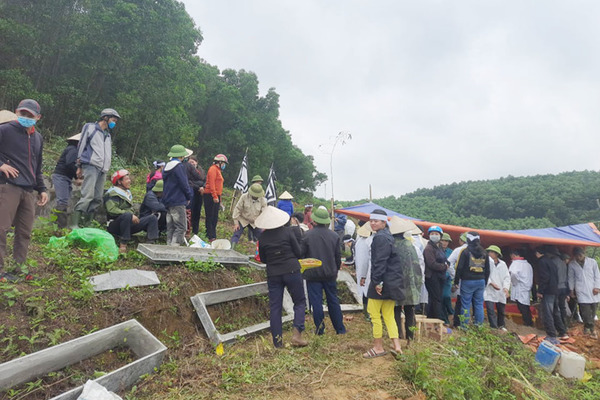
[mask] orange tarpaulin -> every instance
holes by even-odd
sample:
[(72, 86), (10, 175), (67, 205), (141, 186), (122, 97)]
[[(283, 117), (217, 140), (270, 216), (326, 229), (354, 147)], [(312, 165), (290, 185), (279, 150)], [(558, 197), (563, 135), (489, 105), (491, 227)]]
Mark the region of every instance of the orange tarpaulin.
[[(426, 233), (429, 227), (435, 225), (440, 226), (444, 232), (450, 234), (455, 245), (460, 235), (467, 231), (475, 231), (479, 233), (483, 245), (486, 246), (493, 244), (503, 247), (508, 246), (518, 246), (526, 244), (536, 246), (546, 244), (551, 244), (563, 247), (584, 246), (600, 247), (600, 232), (593, 223), (584, 224), (565, 227), (530, 230), (532, 234), (527, 234), (527, 230), (517, 232), (513, 231), (490, 230), (478, 229), (418, 220), (411, 221), (423, 228)], [(335, 212), (340, 213), (365, 221), (369, 220), (369, 213), (354, 210), (336, 209)], [(585, 229), (585, 235), (579, 235), (571, 233), (575, 228), (581, 231)], [(549, 235), (544, 235), (544, 231), (548, 231)], [(564, 230), (564, 237), (560, 237)]]

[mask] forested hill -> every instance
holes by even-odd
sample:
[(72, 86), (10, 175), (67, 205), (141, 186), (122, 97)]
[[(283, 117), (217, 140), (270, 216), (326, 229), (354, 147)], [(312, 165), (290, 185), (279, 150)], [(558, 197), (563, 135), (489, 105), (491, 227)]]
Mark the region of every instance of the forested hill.
[(43, 117), (38, 127), (45, 137), (68, 136), (80, 131), (83, 123), (96, 120), (101, 109), (108, 107), (115, 108), (123, 116), (113, 134), (117, 152), (129, 162), (150, 162), (156, 158), (164, 159), (171, 145), (179, 143), (193, 149), (200, 157), (201, 165), (207, 168), (215, 154), (224, 153), (230, 158), (230, 168), (225, 171), (226, 182), (234, 182), (246, 148), (251, 176), (255, 174), (267, 175), (273, 162), (281, 185), (296, 194), (300, 191), (311, 192), (326, 176), (316, 171), (312, 157), (305, 155), (296, 147), (279, 119), (279, 96), (273, 87), (263, 96), (259, 95), (258, 78), (253, 72), (220, 69), (202, 58), (202, 34), (181, 3), (174, 0), (1, 0), (0, 8), (0, 109), (14, 109), (22, 98), (34, 98), (41, 104)]
[(507, 177), (494, 180), (470, 181), (438, 186), (431, 189), (420, 189), (397, 198), (393, 196), (374, 200), (378, 204), (410, 216), (436, 222), (468, 226), (475, 228), (502, 229), (523, 229), (566, 225), (600, 220), (600, 208), (596, 201), (600, 196), (600, 173), (595, 171), (583, 171), (579, 172), (567, 172), (555, 175), (542, 175), (523, 177)]

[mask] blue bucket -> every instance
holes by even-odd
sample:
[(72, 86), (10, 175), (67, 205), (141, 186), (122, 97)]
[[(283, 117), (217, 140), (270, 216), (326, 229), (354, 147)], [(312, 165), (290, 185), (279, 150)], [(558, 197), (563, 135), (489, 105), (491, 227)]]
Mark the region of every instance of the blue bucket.
[(553, 372), (559, 360), (561, 355), (561, 351), (555, 346), (547, 341), (543, 341), (539, 346), (536, 353), (535, 359), (538, 364), (544, 369), (550, 373)]

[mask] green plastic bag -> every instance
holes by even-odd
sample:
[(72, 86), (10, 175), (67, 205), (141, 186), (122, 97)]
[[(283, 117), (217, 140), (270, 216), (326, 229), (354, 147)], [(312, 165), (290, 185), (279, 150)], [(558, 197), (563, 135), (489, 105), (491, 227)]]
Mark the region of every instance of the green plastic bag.
[(107, 262), (113, 262), (117, 260), (119, 254), (117, 246), (112, 235), (106, 231), (95, 228), (82, 228), (73, 230), (65, 237), (52, 237), (49, 241), (49, 246), (55, 248), (63, 248), (68, 245), (75, 244), (82, 247), (92, 248), (103, 259)]

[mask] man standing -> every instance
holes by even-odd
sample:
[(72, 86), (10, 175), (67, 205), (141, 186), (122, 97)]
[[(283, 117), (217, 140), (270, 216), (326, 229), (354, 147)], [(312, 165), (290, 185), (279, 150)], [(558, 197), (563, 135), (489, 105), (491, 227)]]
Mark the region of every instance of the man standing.
[(158, 226), (158, 219), (156, 215), (147, 215), (139, 219), (134, 213), (132, 194), (130, 190), (131, 184), (131, 180), (128, 170), (122, 169), (114, 173), (111, 178), (113, 185), (106, 193), (104, 197), (105, 206), (109, 223), (107, 228), (108, 232), (119, 237), (120, 241), (119, 251), (124, 254), (127, 250), (127, 244), (131, 239), (131, 235), (141, 231), (147, 231), (148, 243), (153, 243), (157, 240), (159, 235)]
[(191, 201), (193, 194), (190, 187), (185, 168), (182, 161), (189, 154), (182, 145), (173, 145), (167, 156), (171, 158), (165, 167), (163, 173), (163, 179), (164, 185), (162, 201), (167, 209), (167, 245), (174, 246), (179, 246), (185, 243), (185, 234), (187, 226), (186, 211), (186, 206)]
[[(40, 133), (35, 130), (35, 125), (41, 117), (41, 108), (35, 100), (25, 99), (20, 102), (16, 110), (17, 120), (0, 125), (0, 277), (0, 281), (16, 281), (16, 276), (4, 272), (4, 264), (6, 256), (6, 249), (7, 233), (14, 224), (15, 229), (13, 248), (13, 257), (16, 264), (23, 266), (26, 262), (27, 256), (35, 215), (35, 199), (34, 190), (38, 192), (37, 206), (43, 206), (49, 201), (42, 175), (42, 157), (43, 139)], [(34, 278), (26, 272), (25, 279), (30, 280)]]
[(337, 334), (346, 334), (346, 329), (343, 323), (343, 317), (337, 293), (337, 277), (341, 262), (340, 238), (328, 229), (330, 218), (327, 209), (317, 209), (313, 215), (313, 220), (317, 225), (311, 230), (306, 233), (302, 242), (302, 254), (304, 258), (315, 258), (322, 261), (322, 267), (307, 270), (302, 274), (307, 282), (307, 289), (309, 302), (313, 312), (313, 318), (316, 328), (316, 334), (321, 336), (324, 332), (323, 291), (325, 292), (329, 315), (334, 328)]
[[(334, 232), (339, 236), (341, 245), (342, 245), (342, 252), (343, 250), (343, 242), (341, 242), (343, 237), (345, 233), (345, 228), (347, 220), (347, 216), (344, 214), (339, 213), (335, 212), (334, 215)], [(342, 207), (338, 204), (334, 204), (334, 210)]]
[(574, 259), (568, 264), (569, 284), (572, 298), (576, 297), (580, 310), (584, 325), (584, 334), (589, 335), (596, 340), (598, 337), (594, 329), (594, 318), (596, 314), (597, 304), (600, 300), (600, 272), (597, 262), (593, 259), (585, 256), (585, 250), (581, 247), (574, 247), (573, 254)]
[(87, 123), (83, 126), (78, 147), (77, 162), (78, 162), (77, 177), (83, 179), (81, 191), (81, 197), (74, 209), (71, 228), (79, 228), (80, 218), (85, 225), (90, 222), (97, 208), (101, 204), (106, 176), (111, 164), (111, 136), (109, 131), (115, 127), (120, 116), (114, 109), (108, 108), (101, 111), (99, 120), (94, 123)]
[(531, 265), (524, 257), (524, 250), (513, 248), (510, 253), (511, 261), (509, 272), (511, 279), (511, 286), (510, 299), (516, 302), (518, 308), (522, 316), (525, 326), (533, 326), (532, 316), (530, 308), (530, 302), (531, 296), (530, 292), (533, 284), (533, 269)]
[[(77, 167), (76, 163), (77, 159), (77, 148), (81, 134), (77, 134), (66, 139), (68, 144), (63, 151), (58, 161), (53, 174), (51, 175), (53, 185), (55, 189), (56, 199), (56, 206), (54, 211), (57, 217), (57, 224), (60, 229), (66, 228), (68, 223), (67, 210), (72, 191), (72, 181), (76, 176)], [(81, 182), (76, 180), (76, 184), (80, 186)]]
[(548, 337), (547, 340), (554, 344), (559, 344), (558, 336), (562, 339), (567, 339), (569, 338), (562, 320), (558, 303), (558, 273), (557, 266), (547, 254), (548, 250), (547, 246), (541, 246), (535, 249), (535, 254), (539, 261), (538, 268), (538, 289), (537, 296), (541, 301), (541, 308), (545, 330)]
[(234, 249), (247, 226), (252, 233), (252, 237), (258, 237), (257, 229), (254, 224), (255, 220), (267, 206), (264, 190), (259, 183), (251, 185), (247, 193), (242, 194), (235, 207), (232, 215), (235, 225), (233, 236), (231, 237), (232, 249)]

